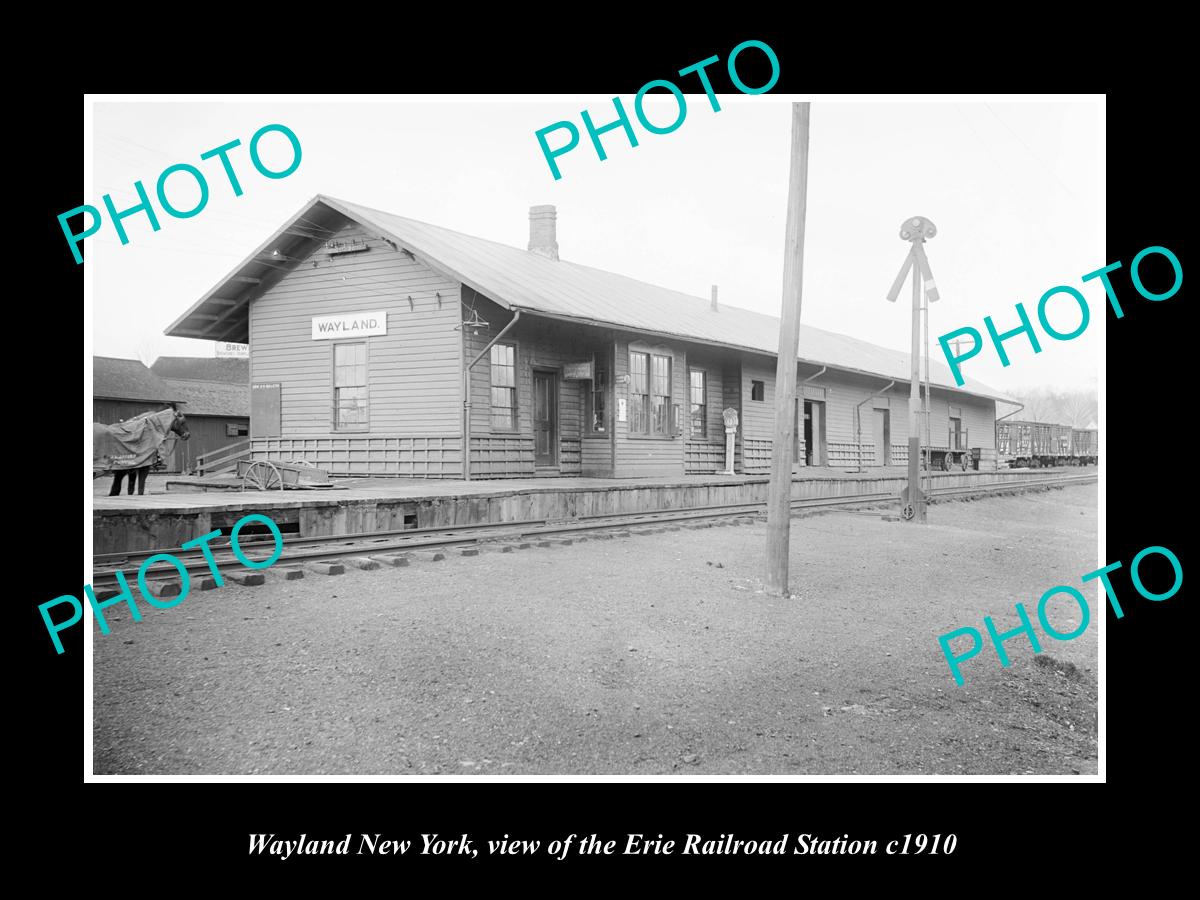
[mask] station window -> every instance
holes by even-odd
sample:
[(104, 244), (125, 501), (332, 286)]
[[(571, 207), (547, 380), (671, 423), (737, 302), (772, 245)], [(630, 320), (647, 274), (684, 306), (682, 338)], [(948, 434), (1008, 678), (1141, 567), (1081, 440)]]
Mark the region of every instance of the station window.
[(639, 352), (630, 352), (630, 433), (660, 436), (670, 436), (672, 432), (671, 411), (671, 357)]
[(239, 437), (248, 436), (249, 432), (249, 428), (248, 424), (240, 423), (226, 423), (226, 437)]
[(514, 345), (506, 344), (496, 344), (491, 348), (490, 355), (491, 389), (491, 426), (493, 430), (516, 430), (517, 425), (516, 412), (516, 349)]
[(756, 401), (764, 401), (765, 397), (765, 382), (758, 380), (753, 380), (751, 383), (751, 400)]
[(334, 393), (334, 430), (367, 430), (369, 426), (368, 415), (367, 372), (367, 344), (359, 343), (335, 344), (333, 348), (334, 373), (333, 377)]
[(707, 409), (706, 398), (706, 372), (698, 369), (691, 369), (689, 374), (690, 378), (690, 399), (691, 437), (705, 437), (707, 433), (706, 420)]

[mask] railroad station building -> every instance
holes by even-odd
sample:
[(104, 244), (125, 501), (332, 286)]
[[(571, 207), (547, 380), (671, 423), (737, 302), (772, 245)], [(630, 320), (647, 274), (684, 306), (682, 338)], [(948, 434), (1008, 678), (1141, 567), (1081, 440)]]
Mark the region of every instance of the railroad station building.
[[(520, 249), (321, 195), (312, 200), (166, 330), (170, 336), (250, 343), (250, 453), (256, 459), (305, 460), (338, 475), (503, 479), (541, 476), (666, 477), (720, 472), (725, 466), (723, 410), (738, 412), (734, 471), (751, 475), (769, 472), (779, 319), (732, 306), (717, 296), (697, 297), (558, 258), (555, 207), (532, 207), (528, 248)], [(845, 470), (907, 463), (909, 354), (802, 324), (796, 370), (795, 465)], [(975, 382), (957, 388), (947, 368), (931, 361), (930, 446), (973, 449), (980, 468), (995, 468), (996, 403), (1016, 401)]]

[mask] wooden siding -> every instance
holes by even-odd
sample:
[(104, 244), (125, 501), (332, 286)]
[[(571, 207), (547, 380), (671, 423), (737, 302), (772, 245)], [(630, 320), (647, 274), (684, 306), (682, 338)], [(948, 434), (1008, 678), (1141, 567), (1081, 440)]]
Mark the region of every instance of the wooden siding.
[(93, 421), (105, 424), (113, 424), (126, 419), (132, 418), (147, 412), (153, 412), (165, 408), (168, 404), (157, 402), (151, 403), (136, 401), (101, 399), (93, 399)]
[[(765, 441), (767, 445), (768, 468), (769, 467), (770, 445), (774, 432), (774, 398), (775, 361), (766, 357), (755, 356), (746, 358), (741, 368), (741, 383), (742, 407), (740, 432), (745, 441)], [(762, 381), (764, 385), (764, 399), (760, 401), (752, 400), (752, 381)]]
[(224, 447), (246, 440), (246, 436), (229, 436), (226, 425), (232, 424), (248, 428), (249, 417), (187, 416), (187, 421), (190, 437), (188, 441), (177, 441), (167, 470), (174, 472), (183, 472), (191, 470), (198, 456), (209, 454)]
[[(893, 465), (906, 465), (908, 432), (908, 385), (900, 382), (876, 397), (871, 397), (889, 382), (885, 379), (830, 370), (804, 386), (803, 393), (819, 399), (819, 390), (825, 390), (827, 465), (839, 468), (882, 465), (883, 459), (876, 459), (871, 419), (872, 409), (889, 409)], [(768, 473), (773, 433), (775, 378), (774, 364), (765, 357), (746, 357), (741, 366), (740, 384), (741, 426), (739, 430), (737, 472)], [(970, 447), (995, 449), (995, 401), (944, 391), (935, 388), (931, 393), (931, 444), (936, 447), (946, 447), (950, 405), (960, 408)], [(756, 380), (764, 381), (764, 401), (751, 401), (751, 383)], [(856, 429), (856, 409), (861, 402), (861, 446)], [(725, 403), (730, 404), (738, 401), (726, 384)], [(798, 381), (813, 371), (802, 363)], [(803, 439), (800, 435), (801, 455), (793, 469), (803, 466)]]
[(590, 477), (611, 477), (613, 461), (611, 436), (607, 435), (600, 436), (585, 436), (581, 441), (581, 474)]
[[(461, 378), (460, 293), (455, 281), (386, 244), (374, 234), (354, 224), (338, 232), (336, 240), (364, 239), (370, 250), (331, 258), (323, 246), (250, 305), (251, 382), (281, 384), (281, 434), (283, 438), (461, 436)], [(367, 344), (369, 423), (368, 432), (333, 431), (332, 352), (336, 340), (311, 340), (311, 317), (319, 315), (344, 314), (377, 309), (387, 310), (387, 335), (362, 338)]]
[[(588, 445), (589, 474), (611, 475), (611, 448), (606, 454), (600, 447), (611, 443), (608, 435), (589, 435), (584, 432), (588, 381), (564, 380), (561, 372), (566, 363), (586, 360), (595, 355), (600, 366), (607, 359), (610, 345), (605, 332), (529, 317), (520, 321), (500, 342), (516, 345), (517, 388), (516, 407), (517, 431), (493, 430), (491, 423), (491, 373), (489, 357), (485, 356), (470, 370), (471, 407), (472, 465), (478, 458), (485, 467), (472, 472), (480, 477), (529, 477), (546, 474), (545, 470), (535, 470), (533, 454), (533, 371), (552, 370), (556, 373), (558, 448), (556, 470), (562, 475), (578, 475), (584, 473), (583, 442)], [(512, 314), (483, 297), (468, 291), (468, 306), (473, 302), (479, 315), (489, 322), (489, 328), (476, 334), (469, 331), (463, 336), (465, 360), (473, 360), (511, 319)], [(513, 458), (502, 461), (497, 455), (508, 451)], [(490, 448), (487, 454), (477, 455), (479, 446)]]

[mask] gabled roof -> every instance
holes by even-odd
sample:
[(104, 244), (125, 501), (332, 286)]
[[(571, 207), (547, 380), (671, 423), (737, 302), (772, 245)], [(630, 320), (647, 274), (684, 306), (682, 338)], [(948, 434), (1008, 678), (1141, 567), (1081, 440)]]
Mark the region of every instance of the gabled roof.
[(189, 416), (200, 415), (230, 417), (250, 417), (250, 392), (249, 383), (233, 384), (227, 382), (178, 379), (164, 379), (179, 400), (186, 404), (184, 411)]
[[(714, 312), (708, 300), (588, 266), (548, 258), (535, 253), (329, 197), (318, 195), (239, 267), (166, 330), (169, 335), (239, 341), (247, 340), (246, 319), (249, 301), (284, 276), (270, 259), (302, 257), (323, 240), (321, 229), (330, 233), (348, 220), (379, 232), (379, 236), (505, 307), (558, 318), (776, 355), (780, 320), (724, 303)], [(848, 336), (801, 324), (798, 358), (806, 362), (907, 382), (910, 376), (908, 354)], [(948, 368), (930, 359), (930, 382), (939, 387), (1015, 403), (1011, 398), (979, 382), (969, 381), (958, 389)], [(280, 251), (280, 241), (291, 241)]]
[(183, 379), (245, 385), (249, 384), (249, 360), (244, 358), (184, 357), (164, 356), (157, 359), (150, 367), (150, 371), (164, 379)]
[(93, 399), (129, 400), (156, 403), (171, 403), (179, 399), (174, 389), (152, 372), (140, 360), (93, 356)]

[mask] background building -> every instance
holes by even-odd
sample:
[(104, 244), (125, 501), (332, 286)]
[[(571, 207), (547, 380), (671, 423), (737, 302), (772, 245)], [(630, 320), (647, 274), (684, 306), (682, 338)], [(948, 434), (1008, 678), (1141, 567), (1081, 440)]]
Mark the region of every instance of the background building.
[(159, 357), (149, 369), (161, 378), (183, 404), (182, 408), (188, 420), (191, 437), (188, 442), (177, 442), (171, 464), (171, 471), (193, 471), (198, 457), (248, 439), (250, 426), (249, 378), (249, 360), (236, 358), (191, 357)]

